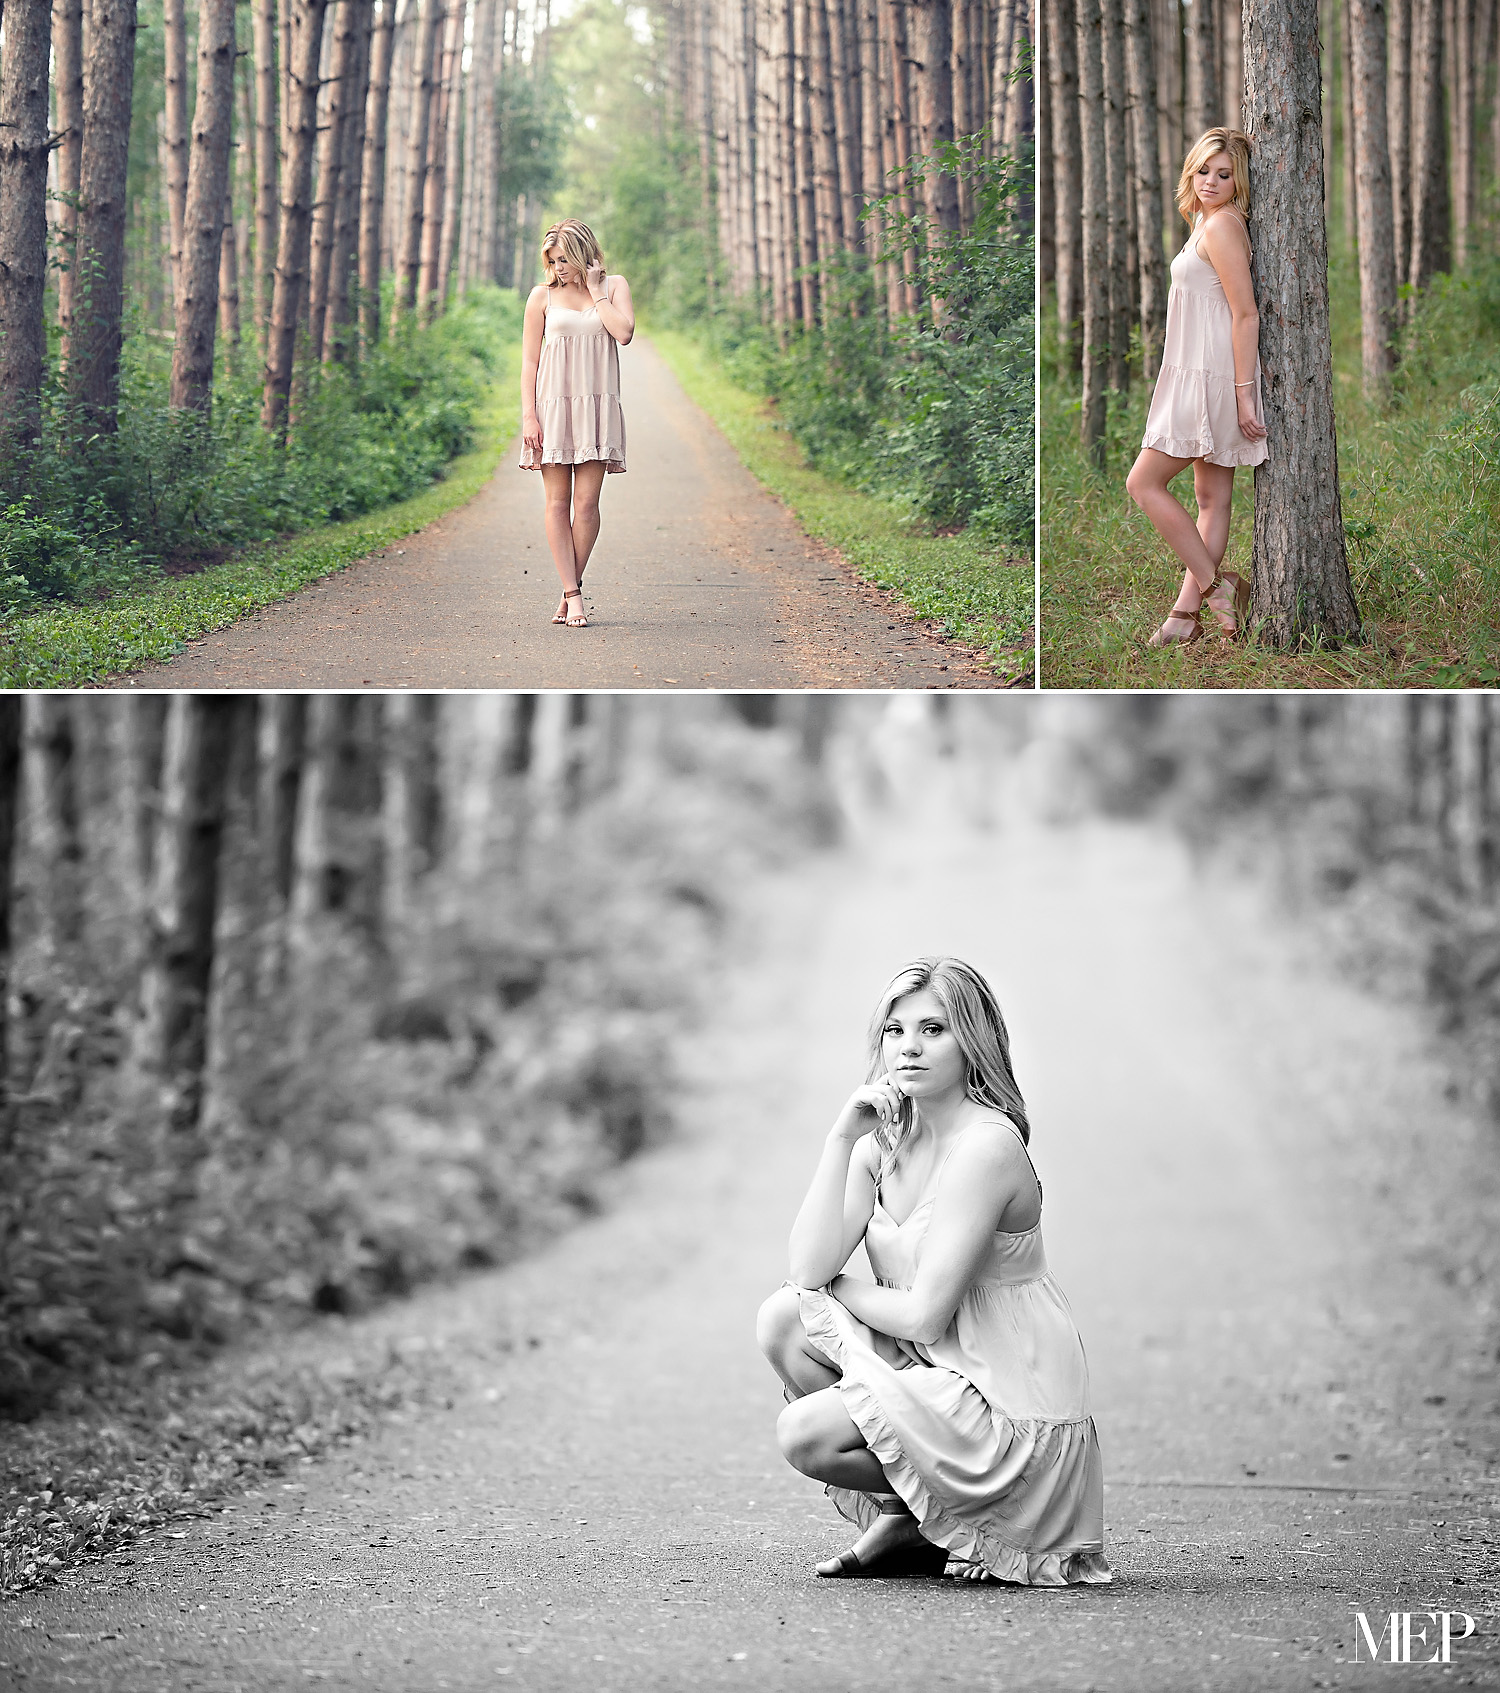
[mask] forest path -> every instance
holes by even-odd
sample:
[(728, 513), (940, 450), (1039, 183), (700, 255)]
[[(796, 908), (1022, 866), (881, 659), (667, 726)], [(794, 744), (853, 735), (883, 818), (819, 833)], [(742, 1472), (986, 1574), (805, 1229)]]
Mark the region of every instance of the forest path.
[[(1498, 1484), (1484, 1478), (1495, 1372), (1478, 1354), (1482, 1301), (1445, 1278), (1460, 1221), (1428, 1214), (1402, 1160), (1419, 1140), (1462, 1162), (1486, 1137), (1444, 1094), (1445, 1075), (1412, 1017), (1334, 981), (1301, 954), (1291, 930), (1250, 897), (1200, 897), (1180, 843), (1134, 827), (970, 827), (946, 816), (922, 832), (892, 821), (767, 900), (762, 952), (687, 1047), (682, 1136), (621, 1172), (610, 1211), (530, 1260), (366, 1319), (406, 1345), (441, 1345), (464, 1382), (453, 1403), (136, 1549), (132, 1563), (85, 1568), (0, 1614), (0, 1652), (20, 1688), (102, 1690), (340, 1688), (606, 1690), (738, 1688), (765, 1693), (905, 1693), (933, 1687), (1165, 1692), (1362, 1686), (1380, 1671), (1353, 1664), (1353, 1612), (1468, 1609), (1481, 1631), (1453, 1649), (1455, 1682), (1500, 1685), (1495, 1584), (1483, 1576)], [(862, 1071), (862, 1029), (878, 987), (906, 956), (947, 947), (992, 973), (1006, 1001), (1046, 1192), (1048, 1253), (1090, 1348), (1114, 1586), (1053, 1592), (939, 1582), (822, 1583), (810, 1567), (851, 1537), (819, 1492), (780, 1462), (772, 1432), (781, 1397), (752, 1340), (755, 1307), (784, 1275), (784, 1238), (825, 1127)], [(921, 814), (921, 795), (901, 779), (906, 816)], [(497, 1332), (517, 1348), (496, 1364)]]
[(621, 354), (630, 468), (604, 480), (601, 534), (584, 578), (591, 627), (579, 630), (551, 625), (560, 589), (543, 530), (542, 477), (517, 469), (517, 441), (479, 496), (421, 531), (189, 645), (179, 657), (112, 682), (166, 688), (655, 688), (672, 685), (721, 689), (995, 687), (989, 667), (905, 611), (896, 597), (858, 579), (831, 551), (805, 536), (787, 509), (755, 479), (646, 340), (638, 339)]

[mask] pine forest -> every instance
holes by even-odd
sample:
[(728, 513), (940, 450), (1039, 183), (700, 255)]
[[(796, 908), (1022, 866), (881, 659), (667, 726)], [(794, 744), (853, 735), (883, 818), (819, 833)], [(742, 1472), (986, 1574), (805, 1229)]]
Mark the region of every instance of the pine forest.
[[(1043, 11), (1041, 111), (1039, 263), (1043, 292), (1044, 613), (1046, 683), (1215, 686), (1490, 685), (1500, 673), (1496, 444), (1500, 434), (1500, 260), (1494, 215), (1500, 153), (1496, 10), (1489, 0), (1244, 0), (1057, 0)], [(1170, 263), (1189, 233), (1174, 203), (1184, 158), (1196, 138), (1215, 125), (1245, 129), (1251, 140), (1251, 220), (1268, 425), (1298, 446), (1237, 477), (1228, 566), (1255, 576), (1258, 641), (1147, 655), (1141, 646), (1174, 580), (1164, 545), (1123, 494), (1161, 357)]]

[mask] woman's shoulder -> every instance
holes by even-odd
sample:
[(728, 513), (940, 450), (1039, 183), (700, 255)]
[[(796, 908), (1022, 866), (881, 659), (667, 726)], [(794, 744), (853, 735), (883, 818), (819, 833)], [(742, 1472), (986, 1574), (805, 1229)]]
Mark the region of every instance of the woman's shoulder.
[(987, 1110), (984, 1115), (975, 1119), (962, 1130), (953, 1150), (954, 1160), (973, 1167), (986, 1166), (997, 1170), (1008, 1169), (1018, 1160), (1022, 1165), (1028, 1162), (1029, 1155), (1018, 1130), (1003, 1113)]
[(1249, 245), (1248, 223), (1239, 208), (1231, 203), (1221, 208), (1214, 217), (1207, 220), (1202, 233), (1202, 243), (1216, 251), (1245, 251)]
[(550, 292), (549, 284), (544, 283), (538, 283), (533, 286), (528, 296), (527, 303), (528, 308), (545, 302)]

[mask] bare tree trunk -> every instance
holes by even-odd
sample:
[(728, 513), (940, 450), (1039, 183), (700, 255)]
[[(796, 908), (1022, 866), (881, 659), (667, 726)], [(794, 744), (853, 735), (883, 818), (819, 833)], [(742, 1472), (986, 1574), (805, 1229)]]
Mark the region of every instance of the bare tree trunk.
[(1211, 0), (1193, 0), (1186, 10), (1187, 36), (1187, 101), (1186, 125), (1190, 138), (1194, 139), (1208, 129), (1222, 123), (1218, 68), (1218, 49), (1215, 30), (1214, 5)]
[(289, 141), (280, 210), (280, 226), (272, 314), (268, 341), (262, 409), (262, 425), (279, 439), (285, 436), (297, 333), (307, 278), (311, 213), (311, 183), (317, 115), (316, 110), (321, 47), (327, 0), (294, 0), (292, 23), (292, 62), (287, 126)]
[(182, 247), (189, 165), (185, 0), (163, 0), (165, 173), (164, 182), (169, 218), (169, 250), (170, 282), (175, 300)]
[(438, 70), (436, 62), (440, 28), (444, 14), (444, 0), (424, 0), (412, 76), (411, 107), (407, 121), (405, 204), (397, 258), (397, 297), (391, 320), (394, 335), (401, 313), (415, 310), (421, 263), (421, 249), (431, 121)]
[(1415, 289), (1423, 289), (1433, 274), (1449, 269), (1451, 261), (1449, 200), (1443, 78), (1443, 0), (1412, 0), (1413, 36), (1412, 87), (1413, 144), (1411, 261), (1408, 280)]
[(1102, 62), (1102, 0), (1077, 0), (1076, 7), (1082, 154), (1083, 358), (1083, 388), (1080, 426), (1082, 443), (1097, 471), (1105, 469), (1109, 318), (1106, 213), (1107, 177), (1105, 150)]
[(823, 0), (829, 23), (840, 185), (842, 196), (842, 216), (843, 244), (851, 251), (861, 251), (863, 243), (859, 214), (862, 206), (859, 120), (860, 68), (857, 53), (850, 50), (847, 11), (858, 6), (858, 0)]
[[(914, 211), (912, 188), (906, 169), (913, 155), (911, 78), (907, 45), (907, 0), (881, 0), (886, 26), (883, 49), (890, 91), (890, 121), (885, 133), (887, 183), (897, 190), (897, 208), (902, 218), (909, 221)], [(892, 305), (892, 316), (914, 314), (920, 302), (914, 280), (915, 257), (909, 244), (902, 244), (898, 263), (891, 266), (891, 278), (897, 294)]]
[(1413, 0), (1390, 0), (1389, 60), (1387, 86), (1387, 113), (1392, 200), (1395, 271), (1398, 282), (1409, 276), (1411, 248), (1411, 61)]
[(1038, 71), (1034, 79), (1039, 143), (1034, 150), (1037, 201), (1043, 211), (1036, 230), (1039, 284), (1042, 289), (1057, 283), (1057, 262), (1053, 136), (1054, 130), (1050, 69), (1051, 49), (1050, 36), (1056, 25), (1050, 5), (1038, 4), (1037, 9), (1037, 33), (1036, 50)]
[(354, 355), (353, 294), (359, 272), (359, 223), (362, 197), (366, 118), (373, 22), (374, 0), (361, 0), (349, 85), (351, 94), (342, 120), (338, 193), (335, 204), (327, 306), (325, 311), (322, 356), (325, 363), (345, 362)]
[(0, 697), (0, 1123), (11, 1105), (7, 1087), (9, 1068), (10, 1001), (12, 985), (15, 840), (20, 797), (20, 754), (22, 715), (21, 695), (10, 693)]
[(455, 26), (461, 21), (463, 0), (447, 0), (429, 126), (428, 149), (422, 191), (422, 225), (417, 305), (423, 321), (429, 320), (439, 308), (440, 292), (437, 277), (445, 190), (450, 101), (450, 79), (457, 52)]
[(1252, 138), (1251, 191), (1256, 231), (1254, 259), (1269, 455), (1255, 473), (1254, 604), (1262, 640), (1283, 647), (1313, 636), (1334, 643), (1358, 636), (1360, 622), (1347, 567), (1340, 506), (1328, 312), (1316, 0), (1246, 0), (1244, 13), (1248, 132)]
[[(118, 407), (127, 206), (127, 164), (133, 91), (136, 0), (91, 0), (87, 52), (74, 295), (75, 316), (64, 358), (75, 394), (96, 430), (113, 432)], [(87, 311), (76, 312), (86, 293)]]
[(65, 338), (71, 325), (83, 115), (82, 0), (55, 0), (52, 13), (52, 40), (57, 133), (58, 251), (57, 320)]
[(1352, 253), (1356, 251), (1360, 238), (1355, 170), (1351, 9), (1354, 0), (1341, 0), (1335, 9), (1340, 39), (1337, 63), (1340, 69), (1340, 93), (1342, 164), (1345, 239)]
[(833, 88), (828, 0), (809, 0), (812, 56), (809, 71), (813, 108), (814, 178), (819, 252), (825, 262), (845, 244), (838, 164), (838, 134)]
[(462, 106), (462, 57), (468, 0), (455, 0), (453, 33), (454, 45), (446, 80), (445, 151), (441, 224), (437, 250), (433, 295), (433, 311), (439, 314), (445, 309), (452, 272), (458, 221), (458, 196), (460, 185), (460, 148), (464, 118)]
[(219, 334), (221, 342), (228, 350), (231, 369), (237, 369), (238, 361), (237, 352), (241, 339), (239, 260), (232, 191), (227, 193), (224, 204), (219, 265)]
[(175, 324), (169, 403), (174, 407), (205, 412), (211, 407), (220, 259), (228, 187), (234, 87), (235, 39), (235, 0), (201, 0), (198, 48), (198, 78), (186, 209), (174, 312)]
[(1102, 0), (1102, 31), (1105, 153), (1107, 188), (1106, 248), (1108, 313), (1108, 387), (1122, 393), (1128, 389), (1131, 310), (1130, 270), (1127, 261), (1129, 243), (1128, 214), (1134, 183), (1130, 170), (1126, 134), (1126, 90), (1121, 0)]
[(483, 181), (489, 174), (489, 140), (493, 128), (494, 52), (497, 0), (476, 0), (473, 52), (465, 97), (463, 184), (458, 286), (461, 295), (477, 282), (487, 280), (484, 253), (485, 194)]
[(1060, 348), (1068, 365), (1078, 368), (1081, 349), (1080, 322), (1082, 314), (1084, 264), (1081, 184), (1083, 167), (1078, 69), (1078, 34), (1074, 0), (1045, 0), (1049, 9), (1049, 70), (1053, 128), (1051, 143), (1056, 164), (1054, 178), (1060, 190), (1055, 197), (1058, 335)]
[(256, 107), (255, 124), (256, 203), (255, 208), (256, 271), (254, 285), (254, 320), (263, 357), (266, 348), (274, 289), (278, 226), (279, 138), (276, 0), (252, 0), (252, 46), (255, 68)]
[(232, 697), (178, 693), (169, 702), (161, 815), (151, 905), (150, 941), (141, 986), (141, 1013), (132, 1051), (135, 1069), (157, 1094), (163, 1126), (173, 1134), (192, 1134), (197, 1128), (201, 1108), (224, 797), (231, 728), (238, 704)]
[[(953, 140), (950, 0), (906, 0), (913, 26), (912, 59), (917, 89), (917, 107), (921, 152), (931, 158), (940, 146)], [(933, 229), (950, 235), (959, 229), (957, 179), (951, 172), (931, 169), (926, 173), (924, 185), (927, 215)]]
[(1454, 133), (1453, 164), (1454, 260), (1458, 270), (1467, 268), (1475, 206), (1475, 0), (1452, 0), (1455, 31), (1451, 59), (1452, 124)]
[(1377, 405), (1385, 401), (1394, 364), (1392, 340), (1395, 331), (1396, 281), (1390, 160), (1388, 151), (1385, 64), (1387, 35), (1384, 0), (1350, 0), (1349, 27), (1352, 47), (1354, 147), (1357, 158), (1358, 211), (1363, 383), (1366, 398)]
[(809, 0), (793, 0), (796, 90), (795, 109), (795, 145), (801, 278), (802, 316), (804, 324), (810, 328), (818, 321), (819, 281), (816, 268), (819, 260), (820, 211), (815, 185), (812, 105), (809, 83)]
[(366, 116), (359, 232), (359, 273), (362, 340), (366, 348), (375, 345), (380, 337), (381, 234), (386, 172), (387, 131), (394, 36), (395, 0), (381, 0), (379, 18), (375, 25), (371, 52), (372, 66)]
[(1221, 0), (1217, 23), (1220, 52), (1220, 102), (1223, 115), (1220, 121), (1230, 127), (1242, 127), (1243, 77), (1240, 0)]
[[(951, 62), (953, 122), (956, 137), (971, 134), (977, 127), (971, 105), (973, 45), (970, 35), (971, 10), (966, 0), (956, 0), (952, 12), (952, 57)], [(974, 212), (972, 191), (966, 179), (958, 183), (960, 226), (967, 231), (972, 224)]]
[(286, 978), (290, 901), (296, 873), (296, 838), (306, 746), (309, 695), (303, 694), (271, 694), (266, 697), (259, 727), (261, 792), (258, 804), (260, 854), (265, 867), (270, 911), (262, 953), (260, 994), (264, 997), (279, 992)]
[(780, 182), (782, 241), (780, 285), (784, 292), (782, 321), (805, 320), (803, 287), (794, 277), (800, 262), (800, 219), (802, 210), (798, 190), (799, 129), (797, 122), (799, 99), (792, 12), (795, 0), (769, 0), (776, 15), (776, 69), (777, 123), (774, 131)]
[(0, 460), (10, 451), (29, 452), (40, 422), (40, 394), (46, 359), (44, 293), (47, 259), (48, 70), (51, 41), (51, 15), (48, 0), (8, 0), (0, 72)]
[(358, 46), (360, 0), (335, 0), (332, 49), (326, 82), (326, 106), (316, 148), (315, 198), (312, 211), (308, 295), (308, 345), (320, 359), (322, 354), (328, 293), (334, 258), (334, 232), (349, 115), (357, 93), (354, 86)]
[(1163, 199), (1157, 140), (1156, 82), (1153, 45), (1147, 0), (1125, 0), (1125, 18), (1130, 121), (1136, 173), (1135, 198), (1137, 216), (1140, 319), (1142, 335), (1142, 376), (1153, 381), (1159, 373), (1164, 338), (1167, 285), (1163, 240)]

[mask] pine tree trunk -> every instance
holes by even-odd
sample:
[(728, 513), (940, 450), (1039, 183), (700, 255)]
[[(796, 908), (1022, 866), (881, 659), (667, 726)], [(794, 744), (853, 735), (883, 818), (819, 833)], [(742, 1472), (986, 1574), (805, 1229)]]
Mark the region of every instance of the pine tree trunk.
[(841, 217), (842, 243), (849, 251), (860, 251), (863, 245), (859, 215), (862, 204), (858, 107), (859, 93), (859, 65), (857, 55), (850, 52), (846, 16), (847, 5), (858, 5), (855, 0), (822, 0), (829, 28), (839, 180), (842, 199)]
[(201, 0), (198, 40), (198, 76), (188, 188), (174, 312), (175, 325), (169, 403), (175, 408), (206, 412), (211, 408), (220, 262), (228, 191), (234, 91), (235, 35), (235, 0)]
[(65, 341), (71, 323), (83, 113), (82, 0), (55, 0), (52, 12), (52, 40), (56, 130), (60, 138), (57, 150), (57, 319)]
[(1218, 68), (1218, 55), (1213, 0), (1193, 0), (1186, 9), (1187, 47), (1187, 95), (1186, 126), (1190, 140), (1222, 123)]
[(1104, 470), (1106, 447), (1109, 311), (1107, 257), (1107, 177), (1103, 85), (1103, 20), (1101, 0), (1077, 0), (1076, 6), (1082, 163), (1082, 359), (1083, 385), (1080, 428), (1083, 447), (1097, 470)]
[(795, 275), (800, 262), (800, 201), (798, 191), (798, 89), (792, 13), (795, 0), (770, 0), (777, 17), (775, 69), (778, 119), (775, 134), (780, 185), (782, 245), (780, 282), (784, 290), (783, 321), (805, 320), (803, 290)]
[(279, 207), (279, 78), (276, 57), (277, 36), (275, 0), (252, 0), (252, 46), (255, 68), (256, 109), (255, 116), (255, 169), (256, 173), (254, 319), (262, 355), (266, 348), (274, 289)]
[(137, 1072), (156, 1092), (163, 1126), (173, 1134), (191, 1135), (198, 1126), (202, 1097), (225, 785), (232, 723), (238, 707), (233, 697), (179, 693), (170, 700), (162, 791), (162, 815), (155, 858), (148, 950), (141, 983), (141, 1014), (131, 1052)]
[(445, 309), (453, 266), (453, 259), (458, 227), (458, 198), (460, 186), (460, 147), (465, 119), (463, 105), (462, 55), (468, 0), (455, 0), (455, 44), (449, 73), (446, 99), (444, 183), (440, 239), (438, 245), (434, 294), (435, 310), (439, 313)]
[(1050, 36), (1054, 25), (1051, 7), (1043, 4), (1037, 7), (1037, 36), (1036, 49), (1038, 70), (1034, 83), (1037, 111), (1037, 129), (1040, 142), (1034, 152), (1037, 201), (1044, 212), (1036, 228), (1038, 277), (1041, 289), (1056, 285), (1057, 275), (1054, 156), (1051, 140), (1054, 128), (1051, 91), (1050, 62), (1051, 53)]
[(90, 0), (80, 180), (74, 306), (86, 291), (89, 310), (75, 319), (64, 359), (74, 392), (95, 430), (114, 432), (118, 407), (128, 186), (127, 169), (135, 60), (136, 0)]
[(1147, 0), (1125, 0), (1126, 47), (1130, 121), (1136, 173), (1135, 196), (1138, 235), (1139, 303), (1142, 344), (1142, 376), (1153, 382), (1159, 373), (1164, 339), (1167, 285), (1164, 251), (1164, 212), (1157, 140), (1158, 126), (1154, 53)]
[(844, 246), (843, 212), (838, 165), (838, 131), (834, 98), (830, 24), (828, 0), (809, 0), (812, 30), (810, 84), (813, 101), (814, 176), (819, 250), (825, 261)]
[(288, 147), (283, 180), (275, 283), (263, 390), (262, 425), (280, 440), (285, 438), (297, 332), (307, 280), (311, 216), (312, 172), (316, 135), (318, 82), (326, 0), (294, 0), (292, 23), (292, 59), (288, 113)]
[(1410, 79), (1412, 34), (1412, 0), (1389, 0), (1389, 59), (1387, 77), (1387, 114), (1392, 201), (1395, 272), (1398, 284), (1409, 277), (1411, 265), (1411, 123), (1412, 115)]
[(1359, 256), (1362, 333), (1362, 364), (1364, 395), (1373, 404), (1385, 403), (1394, 364), (1392, 338), (1395, 332), (1396, 280), (1390, 162), (1387, 143), (1386, 76), (1387, 23), (1384, 0), (1351, 0), (1348, 20), (1352, 51), (1353, 146), (1357, 161)]
[(1216, 24), (1220, 49), (1220, 100), (1222, 115), (1221, 121), (1228, 127), (1242, 128), (1243, 79), (1240, 0), (1221, 0)]
[(1317, 15), (1315, 0), (1246, 0), (1244, 15), (1248, 132), (1251, 137), (1251, 198), (1255, 211), (1254, 271), (1260, 316), (1260, 350), (1269, 454), (1255, 475), (1254, 611), (1262, 640), (1281, 648), (1315, 636), (1331, 644), (1356, 637), (1361, 626), (1347, 567), (1340, 507), (1328, 309)]
[(373, 347), (380, 338), (381, 235), (386, 174), (387, 128), (390, 98), (395, 0), (381, 0), (379, 17), (375, 25), (371, 51), (372, 64), (366, 117), (359, 232), (359, 279), (362, 340), (365, 347)]
[(47, 260), (48, 71), (51, 42), (51, 15), (48, 0), (8, 0), (0, 75), (0, 462), (11, 453), (29, 453), (40, 423), (40, 395), (46, 360), (44, 294)]
[[(856, 0), (861, 87), (860, 124), (862, 202), (867, 204), (885, 193), (886, 186), (882, 171), (882, 106), (879, 85), (878, 20), (877, 0)], [(863, 242), (865, 251), (870, 257), (875, 296), (879, 302), (886, 298), (885, 265), (878, 260), (884, 241), (882, 214), (872, 207), (863, 221)]]
[(327, 305), (325, 310), (322, 357), (326, 364), (351, 361), (355, 351), (353, 296), (359, 273), (359, 223), (362, 198), (366, 119), (375, 0), (359, 0), (353, 59), (349, 77), (350, 98), (342, 120), (337, 198), (335, 202)]
[(809, 0), (792, 0), (793, 8), (796, 88), (795, 95), (795, 148), (801, 278), (802, 321), (809, 329), (818, 322), (819, 280), (816, 268), (819, 260), (820, 210), (815, 182), (812, 104), (809, 83)]
[[(912, 24), (912, 59), (917, 91), (917, 111), (921, 152), (930, 159), (942, 145), (953, 140), (950, 0), (906, 0)], [(927, 215), (933, 230), (949, 236), (959, 230), (957, 178), (950, 172), (930, 168), (923, 181)]]
[(239, 270), (239, 256), (232, 190), (226, 193), (223, 211), (219, 265), (219, 336), (232, 370), (238, 369), (237, 351), (241, 341), (241, 324)]
[(1474, 62), (1475, 0), (1452, 0), (1455, 34), (1451, 59), (1451, 107), (1454, 136), (1453, 165), (1454, 259), (1456, 269), (1467, 269), (1475, 207), (1475, 66)]
[(348, 120), (356, 94), (356, 81), (360, 0), (334, 0), (332, 49), (326, 81), (326, 108), (322, 115), (316, 151), (315, 194), (311, 224), (308, 296), (308, 345), (321, 359), (329, 288), (334, 259), (334, 233)]
[[(1005, 148), (1014, 155), (1034, 139), (1034, 124), (1031, 75), (1027, 74), (1017, 81), (1007, 107), (1007, 125), (1003, 140)], [(1014, 11), (1015, 22), (1013, 38), (1013, 69), (1032, 65), (1032, 36), (1033, 0), (1015, 0)], [(1023, 207), (1027, 200), (1023, 193)]]
[(1078, 368), (1082, 343), (1080, 328), (1083, 304), (1082, 142), (1078, 71), (1078, 40), (1075, 0), (1044, 0), (1049, 10), (1049, 73), (1053, 128), (1051, 142), (1058, 188), (1055, 198), (1054, 225), (1056, 249), (1058, 334), (1060, 351), (1071, 368)]
[(424, 0), (412, 67), (410, 104), (405, 115), (406, 137), (405, 181), (396, 260), (397, 293), (390, 331), (395, 332), (402, 314), (415, 310), (420, 272), (424, 201), (432, 111), (438, 73), (437, 54), (445, 0)]
[(163, 120), (165, 152), (164, 186), (169, 217), (169, 250), (170, 281), (175, 301), (182, 249), (189, 165), (185, 0), (163, 0), (164, 78)]
[(484, 203), (482, 176), (488, 169), (488, 154), (480, 140), (489, 138), (493, 121), (494, 49), (496, 0), (476, 0), (473, 52), (465, 95), (463, 181), (458, 286), (460, 296), (484, 277), (482, 230)]
[(1128, 210), (1135, 184), (1130, 172), (1126, 134), (1126, 87), (1122, 11), (1122, 0), (1102, 0), (1102, 29), (1105, 155), (1107, 187), (1106, 258), (1108, 274), (1108, 386), (1121, 394), (1128, 389), (1131, 311)]
[(1412, 173), (1412, 235), (1409, 280), (1414, 289), (1423, 289), (1433, 274), (1449, 270), (1451, 259), (1446, 125), (1444, 119), (1443, 56), (1443, 0), (1412, 0), (1413, 32), (1412, 84), (1413, 150)]

